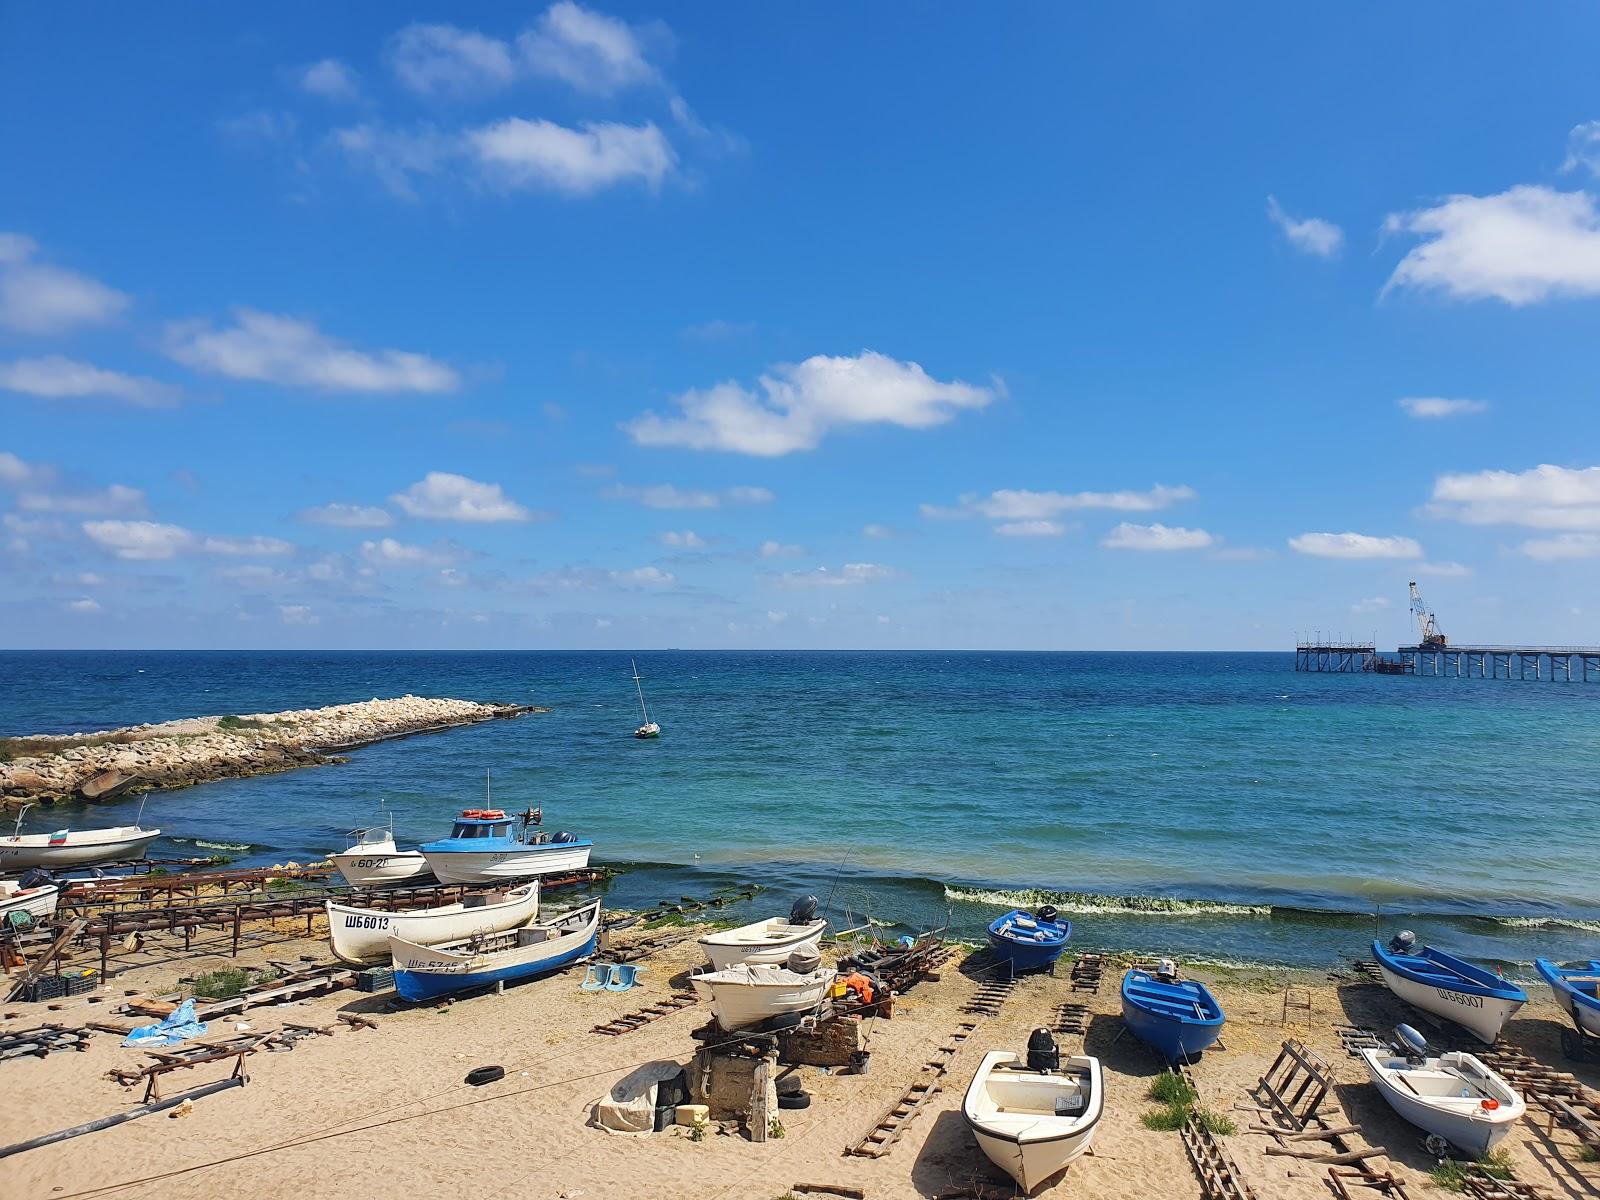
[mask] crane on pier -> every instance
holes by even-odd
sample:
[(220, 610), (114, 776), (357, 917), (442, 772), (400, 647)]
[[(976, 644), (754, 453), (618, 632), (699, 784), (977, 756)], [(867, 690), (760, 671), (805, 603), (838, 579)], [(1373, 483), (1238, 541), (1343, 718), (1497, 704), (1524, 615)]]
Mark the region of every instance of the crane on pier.
[(1435, 616), (1426, 605), (1415, 581), (1411, 581), (1409, 585), (1410, 605), (1411, 612), (1416, 619), (1420, 629), (1420, 645), (1426, 648), (1439, 648), (1447, 645), (1447, 638), (1439, 627)]

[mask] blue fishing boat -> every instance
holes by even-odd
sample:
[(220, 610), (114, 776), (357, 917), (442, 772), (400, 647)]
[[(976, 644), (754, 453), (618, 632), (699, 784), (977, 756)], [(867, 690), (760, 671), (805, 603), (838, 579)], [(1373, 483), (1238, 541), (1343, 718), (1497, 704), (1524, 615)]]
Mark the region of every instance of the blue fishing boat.
[(1225, 1014), (1215, 996), (1199, 981), (1178, 979), (1176, 969), (1169, 960), (1163, 960), (1155, 974), (1139, 968), (1130, 969), (1124, 976), (1121, 991), (1123, 1017), (1128, 1028), (1138, 1039), (1158, 1051), (1170, 1062), (1182, 1062), (1197, 1056), (1217, 1040), (1225, 1021)]
[(1484, 1043), (1494, 1044), (1504, 1023), (1528, 1001), (1526, 991), (1496, 973), (1432, 946), (1418, 946), (1414, 934), (1403, 930), (1386, 945), (1376, 938), (1371, 947), (1384, 982), (1392, 993), (1418, 1008), (1459, 1025)]
[[(455, 820), (451, 836), (422, 844), (419, 849), (427, 865), (439, 881), (446, 884), (507, 882), (586, 869), (593, 843), (568, 832), (547, 833), (538, 828), (542, 815), (536, 808), (514, 817), (498, 809), (467, 809)], [(513, 834), (513, 824), (522, 823), (521, 835)]]
[(396, 990), (406, 1000), (418, 1001), (551, 973), (593, 956), (600, 922), (601, 901), (596, 899), (551, 921), (530, 923), (499, 934), (482, 935), (429, 948), (391, 935), (389, 940)]
[(1071, 921), (1060, 919), (1054, 906), (1044, 905), (1033, 914), (1021, 909), (1014, 909), (989, 924), (988, 938), (997, 961), (1009, 962), (1013, 974), (1051, 968), (1063, 953), (1071, 932)]
[[(1539, 958), (1535, 960), (1536, 969), (1550, 987), (1558, 1004), (1572, 1019), (1580, 1037), (1600, 1038), (1600, 959), (1563, 964), (1558, 964), (1549, 959)], [(1562, 1030), (1562, 1048), (1569, 1058), (1580, 1058), (1583, 1042), (1572, 1038), (1570, 1031)]]

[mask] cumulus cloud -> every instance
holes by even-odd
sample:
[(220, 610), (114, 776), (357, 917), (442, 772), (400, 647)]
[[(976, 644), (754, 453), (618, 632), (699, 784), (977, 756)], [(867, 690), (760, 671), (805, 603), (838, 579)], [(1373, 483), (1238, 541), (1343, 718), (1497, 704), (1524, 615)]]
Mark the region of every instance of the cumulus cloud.
[(1531, 539), (1524, 542), (1520, 549), (1523, 554), (1540, 561), (1553, 561), (1591, 558), (1600, 556), (1600, 535), (1589, 533), (1561, 533), (1547, 538)]
[(1447, 561), (1425, 562), (1417, 565), (1414, 569), (1418, 574), (1442, 577), (1466, 577), (1472, 574), (1471, 568), (1461, 563), (1445, 560)]
[(798, 545), (781, 543), (775, 540), (769, 540), (762, 543), (759, 549), (760, 556), (768, 559), (798, 556), (804, 553), (804, 548)]
[(1299, 553), (1319, 557), (1347, 559), (1410, 559), (1422, 557), (1422, 548), (1413, 538), (1396, 536), (1374, 536), (1351, 532), (1340, 533), (1312, 532), (1288, 539), (1289, 546)]
[(675, 397), (679, 413), (663, 416), (649, 411), (621, 426), (638, 445), (717, 450), (771, 457), (816, 448), (829, 432), (858, 425), (887, 424), (912, 429), (924, 429), (943, 424), (963, 410), (983, 408), (995, 398), (995, 390), (955, 380), (944, 383), (932, 377), (917, 363), (899, 361), (870, 350), (853, 357), (814, 356), (796, 364), (779, 364), (758, 379), (758, 393), (731, 381)]
[(119, 484), (113, 484), (103, 489), (74, 490), (24, 491), (19, 494), (17, 502), (20, 509), (31, 512), (82, 515), (112, 515), (137, 516), (146, 513), (146, 496), (142, 490)]
[(343, 528), (382, 528), (393, 524), (394, 519), (391, 513), (380, 507), (341, 503), (330, 503), (304, 510), (300, 514), (300, 519), (310, 523)]
[(1389, 216), (1385, 227), (1390, 233), (1414, 235), (1424, 240), (1405, 255), (1385, 285), (1385, 291), (1403, 288), (1439, 291), (1458, 299), (1494, 298), (1516, 307), (1554, 298), (1600, 295), (1600, 216), (1592, 196), (1584, 192), (1561, 192), (1539, 185), (1522, 185), (1490, 196), (1452, 195), (1430, 208)]
[(704, 538), (692, 531), (665, 531), (657, 535), (657, 539), (665, 546), (687, 549), (704, 549), (708, 544)]
[(203, 540), (202, 547), (207, 553), (232, 557), (278, 556), (291, 554), (296, 547), (284, 540), (265, 536), (238, 537), (218, 536), (208, 536)]
[(48, 483), (54, 479), (55, 475), (53, 468), (39, 464), (30, 464), (11, 452), (0, 450), (0, 483), (12, 486), (36, 486)]
[(1576, 469), (1545, 464), (1519, 473), (1498, 470), (1444, 474), (1436, 480), (1428, 513), (1474, 525), (1506, 524), (1541, 529), (1600, 530), (1600, 466)]
[(101, 605), (92, 598), (84, 597), (69, 602), (66, 606), (69, 612), (80, 614), (92, 614), (101, 611)]
[(657, 82), (659, 77), (635, 31), (621, 20), (590, 10), (568, 0), (561, 0), (543, 13), (535, 25), (518, 38), (517, 47), (529, 70), (560, 80), (579, 91), (608, 96), (627, 87)]
[(1567, 154), (1562, 167), (1563, 171), (1583, 169), (1600, 179), (1600, 119), (1578, 124), (1569, 134)]
[(1391, 606), (1390, 598), (1386, 596), (1375, 596), (1358, 600), (1351, 605), (1352, 613), (1360, 615), (1369, 614), (1386, 610)]
[(19, 233), (0, 233), (0, 327), (23, 333), (39, 335), (63, 333), (81, 327), (107, 323), (120, 315), (129, 305), (129, 297), (88, 276), (38, 260), (38, 243)]
[(386, 537), (381, 539), (364, 541), (361, 547), (362, 558), (370, 565), (377, 567), (438, 568), (456, 565), (472, 556), (470, 552), (452, 542), (437, 541), (427, 546), (401, 542), (393, 538)]
[(460, 381), (455, 369), (424, 354), (390, 349), (360, 351), (320, 331), (312, 321), (239, 307), (233, 326), (215, 330), (206, 321), (177, 323), (168, 328), (167, 352), (173, 359), (196, 370), (230, 378), (331, 391), (374, 393), (395, 392), (439, 393), (456, 390)]
[(423, 519), (484, 523), (497, 522), (523, 522), (535, 519), (535, 514), (505, 495), (501, 485), (476, 481), (460, 475), (443, 472), (430, 472), (406, 491), (392, 495), (391, 500), (410, 516)]
[(889, 526), (878, 523), (870, 523), (863, 526), (861, 532), (864, 537), (875, 540), (886, 540), (895, 536), (894, 530)]
[(132, 561), (167, 561), (194, 546), (196, 539), (192, 532), (179, 526), (149, 521), (119, 520), (86, 521), (82, 527), (91, 540), (120, 559)]
[(1316, 217), (1296, 218), (1285, 212), (1275, 197), (1268, 195), (1268, 217), (1280, 230), (1291, 246), (1305, 253), (1322, 258), (1331, 258), (1337, 255), (1343, 244), (1343, 233), (1338, 225)]
[(279, 605), (278, 610), (281, 622), (286, 625), (306, 626), (318, 624), (320, 619), (308, 605)]
[(719, 492), (700, 489), (683, 489), (671, 484), (640, 486), (618, 484), (605, 490), (606, 498), (633, 501), (651, 508), (667, 510), (716, 509), (725, 503), (739, 505), (766, 503), (776, 498), (770, 490), (758, 487), (732, 487)]
[(994, 525), (994, 532), (1002, 536), (1013, 537), (1055, 537), (1065, 533), (1066, 525), (1059, 521), (1043, 519), (1031, 519), (1029, 520), (1007, 521)]
[(573, 129), (547, 120), (510, 117), (466, 132), (464, 140), (489, 178), (509, 187), (543, 188), (572, 195), (586, 195), (624, 182), (639, 181), (654, 189), (675, 169), (677, 158), (670, 143), (655, 124), (631, 125), (612, 122), (585, 122)]
[(1114, 527), (1100, 543), (1106, 548), (1143, 551), (1168, 551), (1202, 549), (1215, 545), (1220, 539), (1205, 530), (1180, 527), (1171, 527), (1158, 523), (1146, 525), (1124, 522)]
[(992, 492), (986, 497), (970, 494), (961, 497), (961, 506), (992, 520), (1025, 520), (1048, 519), (1067, 511), (1097, 509), (1134, 512), (1153, 511), (1195, 498), (1196, 492), (1188, 486), (1171, 487), (1157, 484), (1145, 491), (1089, 492), (1068, 493), (1014, 489), (1003, 489)]
[(385, 52), (388, 65), (402, 86), (422, 95), (470, 96), (503, 87), (515, 79), (517, 71), (511, 48), (504, 42), (476, 31), (443, 24), (413, 23), (391, 36)]
[(1437, 419), (1486, 412), (1490, 405), (1478, 400), (1429, 397), (1410, 397), (1399, 399), (1398, 404), (1409, 416), (1419, 419)]
[(612, 582), (620, 585), (665, 586), (675, 582), (675, 577), (672, 573), (663, 571), (653, 566), (645, 566), (629, 570), (609, 571), (608, 575)]
[(774, 586), (787, 589), (829, 588), (843, 586), (855, 586), (894, 578), (898, 573), (892, 568), (881, 564), (867, 563), (846, 563), (836, 571), (822, 566), (810, 571), (796, 571), (768, 577), (768, 581)]
[(334, 103), (354, 103), (362, 97), (359, 77), (353, 69), (341, 60), (333, 58), (326, 58), (302, 67), (297, 74), (297, 83), (303, 91)]
[(105, 369), (59, 355), (21, 359), (0, 364), (0, 388), (45, 399), (101, 397), (121, 400), (135, 405), (152, 407), (168, 405), (178, 397), (177, 389), (156, 380)]

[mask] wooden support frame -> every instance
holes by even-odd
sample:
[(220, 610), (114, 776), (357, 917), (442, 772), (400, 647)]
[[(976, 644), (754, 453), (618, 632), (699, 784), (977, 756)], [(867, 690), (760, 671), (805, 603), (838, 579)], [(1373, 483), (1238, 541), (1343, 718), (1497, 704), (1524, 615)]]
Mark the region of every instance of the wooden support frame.
[(1254, 1097), (1277, 1119), (1297, 1132), (1305, 1129), (1316, 1116), (1335, 1078), (1331, 1066), (1297, 1039), (1284, 1040), (1277, 1058), (1258, 1082)]

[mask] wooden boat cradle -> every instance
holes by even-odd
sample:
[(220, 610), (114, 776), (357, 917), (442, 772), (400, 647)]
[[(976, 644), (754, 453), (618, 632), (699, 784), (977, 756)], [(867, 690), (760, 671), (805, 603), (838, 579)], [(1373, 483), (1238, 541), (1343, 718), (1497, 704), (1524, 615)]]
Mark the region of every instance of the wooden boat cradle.
[(954, 1057), (979, 1026), (976, 1022), (963, 1021), (948, 1035), (933, 1057), (926, 1062), (922, 1071), (894, 1104), (890, 1106), (859, 1141), (845, 1149), (844, 1156), (880, 1158), (888, 1154), (913, 1119), (942, 1088), (942, 1081)]
[(1058, 1005), (1052, 1029), (1054, 1033), (1081, 1037), (1086, 1035), (1092, 1016), (1091, 1011), (1087, 1005), (1069, 1001)]
[(1103, 956), (1097, 953), (1084, 953), (1075, 960), (1070, 977), (1072, 992), (1088, 992), (1098, 994), (1102, 983), (1104, 968)]
[(1600, 1094), (1586, 1087), (1576, 1076), (1547, 1067), (1524, 1052), (1502, 1045), (1474, 1049), (1474, 1054), (1522, 1094), (1525, 1100), (1545, 1110), (1549, 1117), (1548, 1131), (1552, 1132), (1557, 1123), (1572, 1130), (1583, 1144), (1600, 1150)]
[(672, 1013), (698, 1003), (698, 997), (693, 991), (677, 993), (609, 1021), (593, 1026), (591, 1032), (614, 1037), (625, 1035)]
[(1261, 1076), (1253, 1093), (1255, 1099), (1292, 1132), (1303, 1132), (1317, 1115), (1333, 1081), (1333, 1070), (1323, 1059), (1296, 1039), (1284, 1040), (1279, 1053), (1266, 1073)]
[(138, 1069), (120, 1067), (107, 1071), (107, 1077), (127, 1086), (145, 1082), (144, 1104), (160, 1098), (159, 1085), (162, 1077), (172, 1072), (230, 1059), (234, 1060), (234, 1067), (228, 1079), (248, 1080), (243, 1061), (271, 1040), (273, 1034), (252, 1034), (217, 1042), (198, 1041), (170, 1050), (146, 1050), (144, 1054), (157, 1061)]

